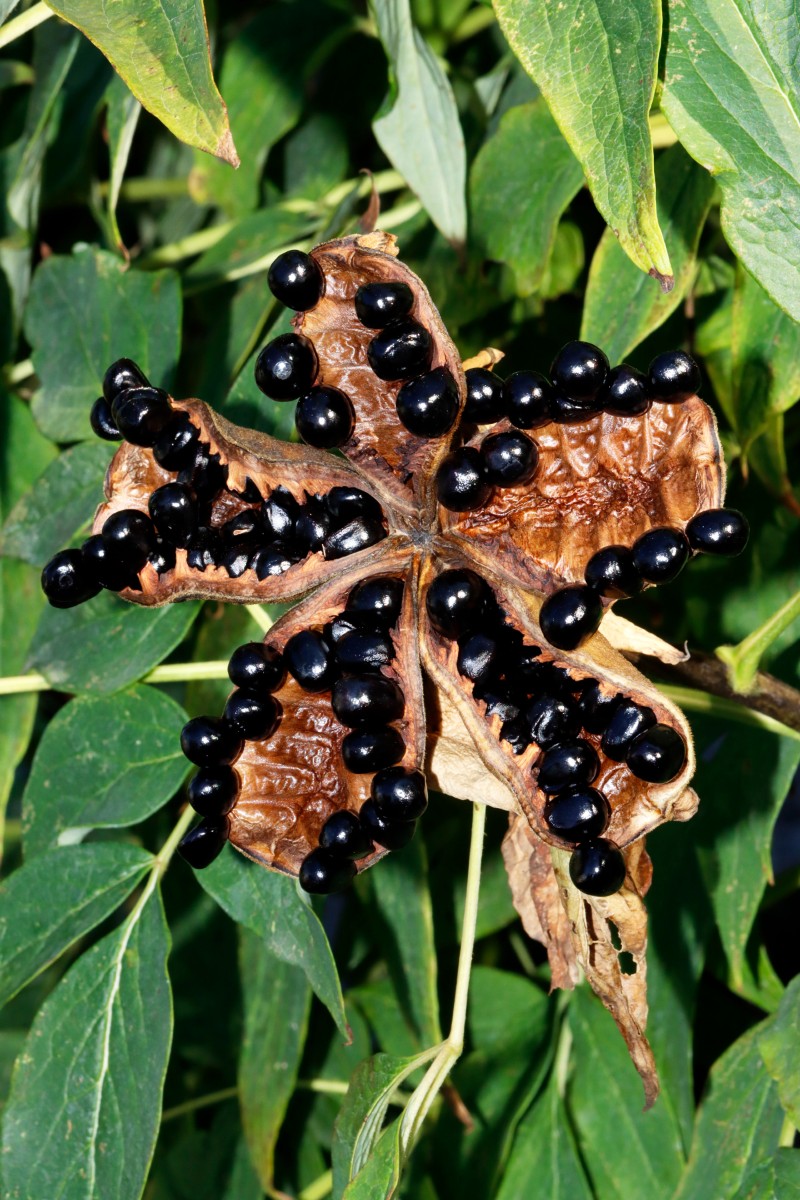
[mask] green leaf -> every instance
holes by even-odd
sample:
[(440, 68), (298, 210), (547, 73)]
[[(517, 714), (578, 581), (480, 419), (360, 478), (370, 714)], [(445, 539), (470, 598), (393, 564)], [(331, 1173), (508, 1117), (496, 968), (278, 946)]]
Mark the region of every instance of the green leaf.
[(39, 1011), (16, 1066), (3, 1125), (3, 1184), (6, 1195), (84, 1200), (99, 1196), (136, 1200), (144, 1186), (159, 1126), (162, 1090), (172, 1031), (171, 998), (165, 963), (170, 945), (160, 897), (150, 888), (121, 927), (104, 938), (77, 961)]
[(395, 1194), (400, 1180), (403, 1158), (400, 1140), (401, 1124), (401, 1117), (397, 1117), (382, 1133), (371, 1155), (355, 1178), (351, 1181), (342, 1195), (342, 1200), (375, 1200), (379, 1197), (383, 1200), (390, 1200)]
[(251, 861), (227, 847), (216, 861), (196, 877), (203, 887), (234, 920), (250, 929), (265, 940), (270, 951), (279, 959), (302, 970), (318, 998), (328, 1009), (344, 1037), (348, 1038), (348, 1029), (338, 972), (325, 932), (313, 910), (300, 896), (294, 882)]
[(3, 554), (18, 558), (41, 568), (54, 553), (66, 545), (92, 520), (99, 501), (103, 499), (103, 482), (109, 461), (108, 442), (89, 442), (72, 447), (53, 461), (25, 495), (16, 504), (3, 527), (0, 548)]
[(138, 847), (116, 843), (96, 844), (52, 850), (17, 869), (0, 886), (0, 1006), (4, 1005), (26, 984), (78, 939), (93, 929), (123, 902), (153, 862), (151, 855)]
[(552, 1081), (550, 1085), (535, 1102), (518, 1126), (511, 1153), (495, 1200), (519, 1200), (520, 1197), (538, 1195), (567, 1200), (593, 1200), (593, 1194), (585, 1175), (557, 1088)]
[(767, 1023), (759, 1042), (760, 1051), (768, 1072), (777, 1085), (780, 1098), (783, 1107), (794, 1123), (796, 1128), (800, 1127), (800, 1065), (797, 1054), (797, 1048), (800, 1043), (800, 977), (796, 977), (786, 989), (773, 1019)]
[(767, 293), (747, 271), (739, 270), (734, 294), (732, 336), (733, 366), (733, 390), (732, 409), (735, 428), (745, 455), (753, 441), (766, 429), (771, 418), (790, 409), (800, 397), (800, 325), (775, 304)]
[(540, 97), (533, 103), (514, 107), (505, 113), (494, 135), (485, 143), (475, 160), (471, 176), (472, 235), (487, 257), (507, 264), (514, 270), (519, 294), (525, 296), (535, 292), (543, 279), (554, 244), (560, 217), (583, 183), (583, 170), (561, 134), (544, 99)]
[(661, 325), (683, 300), (696, 275), (698, 244), (715, 188), (708, 174), (695, 164), (679, 144), (660, 154), (656, 164), (658, 218), (670, 251), (676, 286), (668, 293), (659, 292), (626, 256), (611, 230), (606, 230), (593, 258), (585, 295), (581, 337), (602, 346), (613, 364), (621, 362), (629, 352)]
[(662, 102), (667, 118), (688, 152), (717, 179), (721, 193), (722, 230), (736, 255), (778, 304), (795, 319), (800, 321), (800, 164), (794, 151), (800, 110), (796, 31), (785, 26), (763, 0), (700, 0), (687, 6), (677, 0), (670, 0), (671, 13)]
[(180, 140), (216, 156), (234, 167), (239, 165), (225, 106), (214, 82), (209, 52), (208, 37), (202, 0), (120, 0), (107, 11), (90, 0), (48, 0), (49, 7), (85, 34), (103, 53), (143, 106), (156, 117)]
[(800, 1152), (795, 1149), (779, 1149), (772, 1159), (754, 1166), (745, 1175), (741, 1186), (736, 1192), (732, 1200), (800, 1200)]
[(62, 707), (46, 728), (37, 750), (23, 798), (23, 821), (26, 855), (33, 856), (57, 844), (66, 829), (113, 828), (138, 823), (166, 803), (177, 792), (189, 767), (180, 747), (180, 733), (187, 716), (171, 698), (151, 687), (141, 685), (110, 697), (79, 697)]
[(42, 386), (33, 401), (33, 411), (41, 430), (56, 441), (73, 441), (92, 437), (88, 416), (108, 365), (120, 357), (133, 358), (156, 385), (169, 387), (180, 347), (181, 297), (178, 275), (169, 270), (147, 273), (129, 269), (117, 256), (83, 246), (71, 255), (53, 256), (41, 263), (35, 273), (25, 317), (25, 333), (31, 345), (34, 364)]
[(107, 107), (106, 123), (108, 136), (110, 168), (105, 214), (111, 236), (110, 240), (120, 249), (124, 249), (124, 244), (117, 221), (116, 212), (119, 195), (134, 136), (142, 110), (138, 101), (128, 89), (119, 76), (115, 76), (106, 91)]
[(466, 152), (456, 104), (450, 83), (437, 58), (413, 24), (409, 0), (372, 0), (371, 5), (380, 38), (389, 61), (390, 93), (372, 126), (376, 139), (392, 165), (401, 173), (426, 209), (435, 225), (449, 241), (462, 245), (466, 238), (467, 220), (465, 196), (466, 174)]
[(107, 693), (116, 691), (139, 679), (160, 662), (183, 638), (199, 613), (201, 604), (192, 602), (155, 609), (128, 604), (107, 593), (102, 593), (88, 603), (68, 610), (60, 610), (48, 607), (43, 613), (33, 642), (29, 665), (44, 674), (52, 686), (62, 690)]
[(270, 1192), (274, 1183), (274, 1164), (276, 1143), (296, 1081), (307, 1030), (311, 993), (304, 971), (275, 957), (259, 937), (245, 927), (240, 932), (240, 972), (243, 992), (244, 1026), (239, 1059), (238, 1084), (243, 1127), (250, 1155), (264, 1190)]
[(674, 1200), (695, 1200), (699, 1197), (713, 1196), (715, 1200), (727, 1200), (735, 1195), (748, 1170), (772, 1156), (777, 1146), (783, 1118), (776, 1087), (766, 1072), (759, 1051), (759, 1044), (765, 1025), (751, 1030), (732, 1045), (713, 1066), (698, 1114), (690, 1157)]
[(632, 261), (668, 289), (672, 283), (670, 262), (656, 213), (653, 155), (648, 119), (655, 88), (661, 32), (661, 5), (654, 0), (641, 0), (636, 4), (621, 4), (614, 0), (568, 0), (554, 5), (545, 0), (493, 0), (500, 25), (519, 60), (541, 90), (563, 134), (582, 166), (596, 205)]

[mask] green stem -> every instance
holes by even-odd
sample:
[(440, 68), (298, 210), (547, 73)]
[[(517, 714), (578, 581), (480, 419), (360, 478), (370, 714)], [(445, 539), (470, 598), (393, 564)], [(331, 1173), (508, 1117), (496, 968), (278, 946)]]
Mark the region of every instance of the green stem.
[(496, 19), (493, 7), (476, 7), (467, 12), (453, 32), (450, 40), (453, 45), (470, 39), (491, 26)]
[(137, 266), (143, 269), (152, 269), (176, 264), (187, 258), (196, 256), (211, 248), (224, 238), (234, 226), (234, 222), (225, 222), (190, 234), (181, 239), (158, 248), (138, 261)]
[[(191, 681), (227, 678), (227, 660), (209, 660), (197, 663), (177, 663), (158, 666), (142, 678), (142, 682), (149, 683), (189, 682)], [(0, 677), (0, 695), (27, 693), (54, 689), (53, 685), (40, 673), (28, 673), (30, 674), (7, 677)]]
[(268, 633), (271, 629), (274, 622), (272, 617), (264, 607), (258, 604), (253, 604), (248, 606), (248, 610), (249, 614), (264, 633)]
[(800, 741), (800, 732), (766, 714), (730, 699), (692, 688), (659, 683), (658, 687), (666, 696), (684, 710), (718, 717), (743, 725), (760, 728)]
[(778, 637), (800, 616), (800, 590), (788, 600), (765, 622), (735, 646), (724, 645), (717, 648), (716, 655), (727, 665), (732, 688), (737, 691), (745, 694), (752, 689), (761, 658)]
[[(168, 1121), (237, 1097), (238, 1089), (235, 1085), (227, 1088), (193, 1098), (165, 1110), (162, 1114), (162, 1121)], [(331, 1095), (346, 1095), (349, 1085), (345, 1080), (329, 1080), (318, 1078), (297, 1080), (297, 1089)], [(404, 1101), (401, 1094), (393, 1103), (402, 1105)]]
[[(156, 178), (148, 178), (130, 178), (123, 182), (120, 189), (120, 198), (130, 203), (143, 203), (153, 201), (182, 198), (188, 195), (188, 189), (186, 179), (182, 177)], [(109, 181), (103, 181), (98, 184), (98, 193), (103, 198), (107, 197), (109, 190)]]
[(794, 1145), (796, 1128), (794, 1119), (787, 1113), (783, 1122), (778, 1141), (779, 1148), (787, 1148), (791, 1149)]
[(26, 380), (34, 376), (35, 372), (34, 364), (31, 359), (27, 359), (18, 363), (10, 365), (4, 369), (3, 373), (4, 381), (8, 387), (13, 387)]
[(298, 1200), (322, 1200), (332, 1192), (333, 1188), (333, 1178), (332, 1171), (328, 1170), (299, 1193)]
[(56, 15), (45, 3), (37, 3), (28, 10), (9, 21), (0, 30), (0, 48), (5, 47), (20, 37), (26, 34), (45, 21)]

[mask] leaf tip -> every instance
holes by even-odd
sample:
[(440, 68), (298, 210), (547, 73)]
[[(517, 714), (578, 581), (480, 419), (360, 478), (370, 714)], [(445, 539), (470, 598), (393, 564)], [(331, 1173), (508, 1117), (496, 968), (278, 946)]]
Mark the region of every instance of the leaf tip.
[(240, 166), (240, 159), (236, 150), (232, 135), (230, 129), (228, 127), (218, 141), (214, 151), (214, 156), (228, 163), (235, 169)]
[(657, 280), (663, 293), (666, 294), (673, 290), (675, 283), (674, 275), (668, 274), (663, 274), (653, 267), (648, 272), (649, 276)]

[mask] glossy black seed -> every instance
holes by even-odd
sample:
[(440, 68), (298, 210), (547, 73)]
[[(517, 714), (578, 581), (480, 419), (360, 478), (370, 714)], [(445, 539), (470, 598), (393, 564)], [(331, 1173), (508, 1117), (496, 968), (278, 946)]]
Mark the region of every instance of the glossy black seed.
[(333, 618), (325, 627), (326, 638), (336, 644), (344, 637), (354, 631), (369, 633), (379, 632), (379, 625), (370, 614), (344, 611)]
[(238, 689), (229, 697), (224, 710), (224, 718), (233, 729), (247, 740), (261, 740), (269, 737), (275, 732), (281, 717), (281, 708), (273, 696), (248, 689)]
[[(477, 687), (472, 693), (486, 704), (486, 717), (497, 716), (504, 722), (519, 717), (521, 708), (522, 698), (511, 689), (501, 685), (493, 688), (490, 684), (489, 688)], [(480, 696), (476, 695), (478, 691), (482, 692)]]
[(608, 359), (601, 349), (591, 343), (579, 341), (571, 341), (560, 350), (553, 362), (550, 374), (554, 384), (569, 398), (591, 404), (606, 380), (609, 369)]
[(543, 635), (553, 645), (560, 649), (573, 650), (598, 629), (603, 613), (601, 601), (591, 589), (581, 586), (567, 586), (553, 593), (542, 605), (539, 620)]
[(238, 647), (231, 656), (228, 666), (228, 676), (235, 686), (259, 693), (271, 693), (279, 689), (287, 676), (282, 654), (277, 649), (261, 642), (249, 642)]
[(696, 515), (687, 525), (686, 533), (691, 549), (697, 552), (720, 556), (736, 556), (744, 550), (749, 537), (749, 525), (743, 514), (736, 509), (720, 508), (706, 510)]
[(407, 770), (395, 765), (381, 770), (374, 776), (371, 787), (371, 795), (375, 810), (380, 818), (386, 822), (406, 822), (415, 820), (425, 812), (428, 804), (427, 786), (424, 774), (417, 770)]
[(486, 436), (479, 448), (484, 467), (486, 477), (491, 484), (501, 487), (517, 486), (529, 482), (535, 473), (538, 462), (538, 448), (523, 432), (509, 431)]
[(687, 562), (690, 554), (690, 547), (686, 535), (680, 530), (668, 527), (657, 527), (644, 534), (634, 542), (632, 549), (633, 564), (645, 581), (657, 584), (669, 583), (677, 577)]
[(310, 692), (320, 692), (330, 687), (337, 675), (336, 665), (332, 649), (324, 638), (314, 630), (305, 630), (296, 634), (289, 639), (283, 651), (284, 661), (288, 670), (301, 687)]
[(154, 526), (148, 515), (136, 509), (124, 509), (116, 512), (107, 518), (102, 528), (102, 536), (112, 555), (120, 565), (136, 573), (143, 567), (149, 555), (155, 548), (156, 536)]
[(574, 786), (582, 786), (591, 784), (599, 772), (599, 758), (592, 745), (583, 739), (578, 738), (559, 743), (547, 750), (539, 767), (537, 780), (539, 788), (547, 794), (557, 793)]
[(320, 449), (332, 449), (344, 445), (352, 435), (355, 421), (355, 415), (351, 401), (341, 390), (326, 386), (313, 388), (298, 401), (295, 412), (295, 424), (299, 435), (306, 444)]
[(191, 422), (185, 413), (177, 413), (158, 437), (153, 446), (154, 460), (166, 470), (179, 471), (194, 465), (199, 441), (199, 431)]
[(401, 849), (411, 841), (416, 830), (417, 820), (397, 821), (385, 819), (378, 811), (372, 800), (367, 800), (362, 806), (360, 813), (360, 818), (366, 834), (373, 842), (386, 849), (392, 851)]
[(302, 505), (301, 510), (295, 522), (294, 533), (296, 543), (307, 552), (315, 553), (320, 551), (327, 535), (331, 532), (333, 520), (328, 507), (324, 500), (313, 495)]
[(296, 249), (291, 249), (278, 256), (273, 262), (268, 271), (268, 285), (274, 296), (283, 304), (297, 311), (305, 311), (315, 306), (321, 297), (324, 286), (323, 274), (317, 262), (308, 254)]
[(112, 404), (112, 414), (121, 434), (130, 443), (151, 448), (173, 418), (173, 412), (166, 393), (160, 389), (149, 387), (131, 388), (120, 394)]
[(448, 368), (439, 367), (404, 384), (397, 394), (396, 408), (400, 421), (410, 432), (420, 437), (430, 438), (442, 436), (452, 428), (458, 415), (459, 399), (458, 388)]
[(282, 401), (295, 400), (310, 390), (317, 373), (318, 365), (316, 353), (310, 340), (301, 335), (291, 333), (279, 336), (262, 349), (257, 359), (255, 369), (255, 381), (260, 390), (270, 398)]
[(355, 878), (356, 868), (353, 862), (341, 856), (337, 856), (321, 848), (312, 851), (301, 863), (298, 878), (301, 887), (308, 893), (325, 895), (342, 890)]
[(492, 372), (483, 368), (470, 368), (465, 373), (467, 391), (463, 419), (466, 423), (483, 424), (493, 424), (501, 419), (506, 413), (506, 399), (503, 380)]
[(364, 857), (374, 851), (374, 846), (365, 832), (358, 815), (348, 810), (341, 810), (332, 814), (322, 827), (319, 840), (321, 848), (338, 858), (357, 859)]
[(549, 410), (551, 419), (558, 424), (575, 424), (585, 421), (594, 415), (595, 410), (583, 401), (579, 401), (569, 397), (562, 391), (558, 389), (553, 389), (550, 398)]
[(342, 756), (345, 767), (353, 773), (365, 774), (373, 772), (397, 763), (405, 754), (405, 745), (402, 735), (391, 725), (378, 725), (359, 728), (347, 734), (342, 741)]
[(500, 732), (500, 739), (509, 743), (515, 755), (523, 753), (531, 743), (532, 740), (528, 721), (521, 715), (507, 719), (503, 722)]
[(224, 720), (206, 716), (202, 716), (190, 720), (183, 728), (181, 735), (181, 745), (184, 755), (192, 762), (201, 767), (228, 766), (232, 764), (241, 752), (243, 741), (241, 735)]
[(90, 413), (90, 424), (94, 433), (105, 440), (118, 441), (123, 438), (114, 419), (109, 401), (103, 395), (95, 400)]
[(368, 357), (371, 368), (380, 379), (388, 381), (409, 379), (422, 374), (429, 368), (432, 352), (432, 339), (427, 330), (416, 321), (406, 318), (392, 323), (373, 338), (368, 347)]
[(196, 499), (192, 490), (184, 484), (170, 483), (155, 490), (151, 495), (148, 502), (149, 512), (158, 532), (176, 546), (186, 547), (191, 534), (196, 527), (198, 516)]
[(558, 743), (572, 738), (580, 731), (580, 720), (576, 704), (563, 698), (551, 696), (541, 696), (533, 701), (525, 710), (525, 717), (528, 722), (532, 740), (542, 749), (546, 750)]
[(610, 806), (605, 796), (593, 787), (577, 787), (548, 798), (544, 808), (544, 820), (552, 833), (568, 842), (579, 843), (594, 839), (601, 835), (606, 827), (610, 818)]
[(622, 598), (634, 595), (641, 591), (644, 585), (644, 581), (635, 566), (631, 549), (622, 545), (610, 545), (596, 552), (590, 559), (585, 570), (585, 580), (587, 585), (599, 595), (615, 598)]
[(578, 704), (578, 710), (582, 727), (590, 733), (601, 734), (605, 731), (614, 712), (621, 699), (619, 693), (607, 694), (597, 680), (587, 680), (582, 683)]
[(132, 570), (120, 561), (115, 549), (109, 546), (102, 534), (92, 536), (83, 543), (81, 550), (90, 578), (98, 587), (117, 592), (129, 586), (135, 576)]
[(491, 485), (487, 477), (483, 460), (479, 451), (470, 447), (463, 447), (449, 453), (442, 461), (437, 471), (436, 478), (437, 496), (443, 507), (451, 511), (460, 512), (471, 511), (484, 505), (491, 493)]
[(338, 680), (334, 685), (332, 695), (332, 707), (337, 720), (347, 727), (356, 728), (366, 724), (383, 724), (398, 720), (404, 713), (404, 696), (397, 684), (383, 676), (371, 676), (366, 678), (350, 677)]
[(598, 393), (596, 402), (597, 407), (615, 415), (628, 416), (640, 415), (648, 411), (652, 403), (652, 393), (648, 377), (628, 364), (622, 364), (611, 369), (605, 383)]
[(625, 761), (634, 739), (656, 723), (655, 713), (648, 706), (641, 706), (623, 696), (616, 705), (604, 732), (601, 742), (601, 749), (606, 756), (616, 761)]
[(399, 618), (403, 601), (404, 584), (402, 579), (382, 576), (369, 579), (358, 585), (350, 592), (346, 605), (346, 611), (354, 613), (362, 613), (374, 619), (375, 623), (386, 629), (393, 627)]
[(239, 788), (239, 776), (230, 766), (202, 768), (189, 783), (188, 794), (190, 804), (201, 816), (220, 817), (225, 816), (234, 806)]
[(245, 480), (245, 485), (242, 491), (238, 492), (231, 488), (231, 494), (239, 497), (248, 504), (261, 504), (263, 500), (262, 494), (257, 486), (249, 476)]
[(259, 508), (247, 508), (237, 513), (223, 524), (219, 529), (224, 542), (232, 542), (250, 537), (263, 537), (264, 533), (263, 523), (261, 517), (261, 512)]
[(63, 609), (70, 608), (90, 599), (100, 591), (100, 586), (93, 578), (87, 563), (79, 549), (67, 549), (56, 554), (44, 567), (41, 577), (41, 586), (47, 598), (52, 606)]
[(682, 402), (699, 392), (701, 384), (701, 375), (697, 363), (685, 352), (676, 350), (663, 353), (655, 357), (650, 364), (649, 379), (654, 398), (658, 401), (676, 403)]
[(360, 286), (356, 294), (355, 301), (356, 313), (362, 324), (372, 329), (382, 329), (392, 322), (408, 316), (413, 306), (414, 300), (412, 289), (404, 282), (376, 282)]
[(175, 546), (161, 537), (157, 537), (155, 549), (151, 553), (148, 560), (159, 575), (174, 569), (176, 564), (176, 553)]
[(550, 420), (550, 400), (552, 393), (552, 388), (548, 380), (540, 373), (528, 371), (518, 371), (509, 376), (503, 385), (505, 410), (511, 423), (521, 429), (536, 428)]
[(302, 511), (301, 506), (292, 494), (282, 485), (278, 485), (264, 500), (261, 511), (263, 525), (269, 538), (286, 542), (291, 542), (295, 536), (296, 526)]
[(376, 671), (387, 665), (393, 660), (395, 653), (391, 637), (383, 631), (367, 632), (352, 631), (340, 639), (335, 646), (336, 659), (342, 671), (350, 673), (359, 673), (363, 671)]
[(429, 619), (436, 630), (445, 637), (455, 639), (476, 626), (482, 616), (485, 604), (490, 592), (485, 582), (470, 569), (443, 571), (430, 585), (426, 598), (426, 607)]
[(227, 481), (228, 471), (227, 465), (222, 464), (219, 454), (212, 454), (208, 445), (197, 443), (193, 461), (189, 466), (183, 467), (176, 478), (179, 483), (190, 486), (201, 503), (210, 502), (215, 499)]
[(225, 570), (230, 578), (239, 578), (251, 567), (254, 556), (258, 549), (255, 539), (251, 537), (246, 536), (237, 538), (231, 543), (223, 543), (218, 565)]
[(535, 698), (547, 696), (560, 698), (570, 702), (577, 686), (567, 670), (540, 659), (536, 661), (531, 661), (523, 666), (521, 662), (519, 672), (513, 664), (506, 673), (511, 679)]
[(102, 385), (103, 396), (111, 403), (123, 392), (132, 388), (148, 386), (148, 380), (136, 363), (129, 359), (123, 358), (114, 362), (105, 373)]
[(217, 566), (223, 552), (223, 547), (218, 530), (208, 526), (198, 526), (191, 535), (187, 544), (187, 562), (189, 567), (203, 572), (208, 567)]
[(651, 783), (666, 783), (676, 777), (685, 765), (687, 754), (685, 742), (679, 733), (671, 727), (661, 723), (657, 723), (635, 738), (631, 745), (626, 758), (626, 764), (633, 774), (638, 778)]
[(280, 543), (275, 543), (274, 545), (256, 550), (250, 560), (250, 566), (255, 572), (260, 581), (272, 577), (279, 576), (285, 573), (303, 557), (299, 552), (288, 549)]
[(384, 526), (377, 520), (359, 517), (330, 533), (323, 542), (322, 551), (325, 558), (329, 560), (345, 557), (376, 544), (387, 536)]
[(182, 839), (177, 848), (179, 854), (193, 869), (202, 869), (208, 866), (218, 857), (224, 846), (229, 834), (229, 823), (226, 817), (208, 817), (203, 820)]
[(569, 869), (572, 882), (578, 889), (586, 894), (596, 896), (608, 896), (620, 890), (624, 883), (626, 874), (626, 867), (622, 853), (614, 843), (606, 839), (598, 838), (578, 846), (570, 857)]
[(476, 684), (484, 684), (497, 675), (500, 653), (498, 638), (491, 633), (478, 630), (466, 635), (459, 640), (459, 650), (457, 658), (457, 669), (460, 674)]

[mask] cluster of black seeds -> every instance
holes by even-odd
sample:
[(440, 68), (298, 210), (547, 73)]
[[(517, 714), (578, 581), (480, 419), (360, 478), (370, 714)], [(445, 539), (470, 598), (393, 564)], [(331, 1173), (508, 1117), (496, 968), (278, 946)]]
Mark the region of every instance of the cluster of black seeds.
[(548, 796), (543, 815), (551, 833), (576, 847), (569, 863), (575, 886), (592, 895), (608, 895), (620, 889), (625, 877), (624, 857), (616, 846), (602, 836), (612, 812), (604, 794), (592, 785), (600, 772), (600, 758), (594, 744), (580, 733), (593, 735), (605, 757), (624, 763), (637, 778), (653, 783), (667, 783), (683, 769), (687, 752), (682, 737), (671, 727), (657, 722), (654, 712), (619, 693), (608, 694), (597, 679), (575, 679), (568, 670), (542, 658), (539, 647), (526, 643), (521, 633), (509, 625), (487, 583), (469, 569), (444, 571), (432, 582), (426, 597), (426, 611), (436, 631), (458, 645), (457, 670), (471, 682), (473, 698), (485, 706), (485, 716), (500, 718), (500, 739), (507, 742), (517, 756), (534, 744), (542, 754), (537, 761), (537, 786)]

